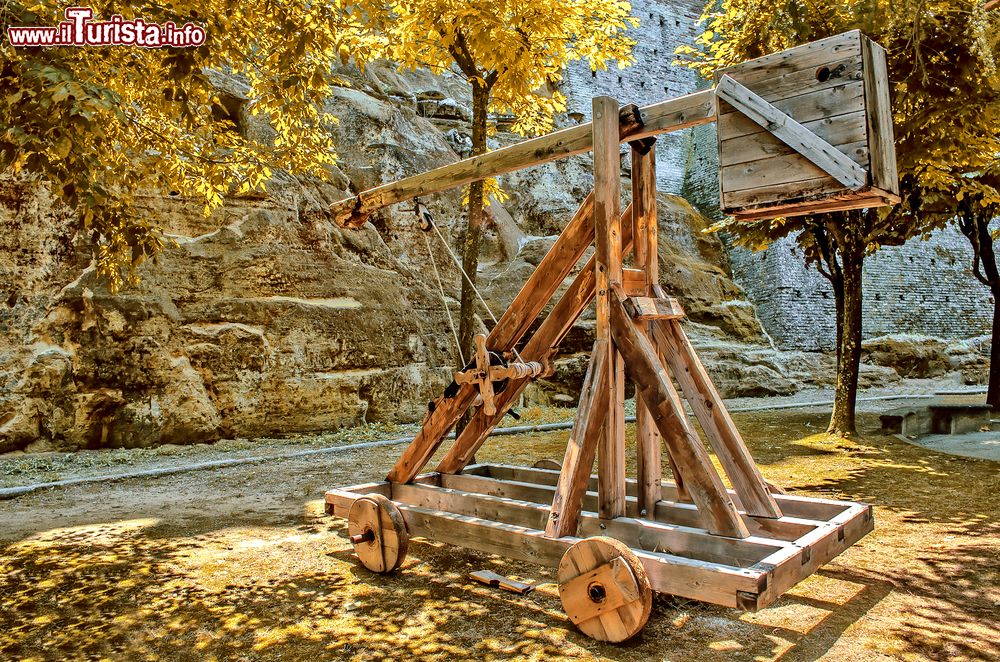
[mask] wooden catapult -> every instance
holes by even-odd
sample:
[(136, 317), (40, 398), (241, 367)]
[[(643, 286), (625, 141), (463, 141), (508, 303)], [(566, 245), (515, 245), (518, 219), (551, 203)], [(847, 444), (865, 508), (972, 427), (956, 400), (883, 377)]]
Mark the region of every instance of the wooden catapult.
[[(641, 630), (649, 616), (653, 591), (754, 611), (765, 606), (874, 529), (870, 505), (781, 494), (764, 480), (681, 325), (682, 307), (658, 286), (656, 188), (653, 144), (656, 135), (717, 121), (722, 211), (745, 220), (878, 206), (899, 201), (884, 49), (854, 31), (720, 70), (715, 88), (643, 107), (625, 106), (610, 97), (594, 98), (592, 123), (582, 124), (364, 192), (334, 206), (339, 224), (358, 228), (376, 209), (570, 155), (593, 151), (594, 188), (488, 336), (478, 338), (476, 359), (430, 407), (421, 429), (383, 481), (327, 491), (327, 512), (347, 518), (350, 537), (361, 563), (375, 572), (390, 572), (401, 565), (411, 535), (558, 568), (559, 591), (565, 610), (578, 629), (599, 640), (622, 641)], [(597, 300), (596, 340), (560, 470), (469, 463), (530, 380), (546, 374), (558, 345), (588, 306)], [(636, 384), (637, 477), (626, 478), (624, 397), (626, 376)], [(632, 203), (620, 213), (620, 143), (627, 143), (631, 152)], [(529, 329), (593, 242), (597, 248), (533, 334)], [(471, 408), (471, 419), (431, 473), (420, 473), (464, 413)], [(730, 483), (727, 488), (686, 413), (681, 395), (690, 406)], [(664, 445), (672, 481), (664, 481), (661, 460)]]

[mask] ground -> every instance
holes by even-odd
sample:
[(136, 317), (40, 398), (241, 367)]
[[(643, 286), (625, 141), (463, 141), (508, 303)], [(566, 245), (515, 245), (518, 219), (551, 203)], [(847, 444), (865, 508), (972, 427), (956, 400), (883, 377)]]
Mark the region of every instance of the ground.
[[(398, 575), (376, 576), (354, 562), (343, 521), (323, 515), (323, 489), (381, 478), (402, 447), (393, 446), (110, 483), (93, 483), (39, 492), (0, 503), (0, 659), (209, 659), (534, 658), (754, 660), (997, 659), (1000, 655), (1000, 463), (938, 454), (877, 433), (877, 415), (862, 415), (862, 436), (856, 441), (833, 440), (822, 434), (827, 416), (819, 409), (737, 413), (734, 417), (767, 479), (798, 493), (875, 503), (876, 531), (769, 607), (754, 614), (660, 596), (646, 630), (625, 645), (603, 645), (579, 634), (562, 612), (551, 570), (418, 540)], [(566, 431), (496, 438), (479, 455), (479, 460), (512, 463), (561, 456)], [(536, 592), (520, 597), (471, 582), (468, 572), (486, 568), (541, 584)], [(7, 468), (41, 460), (21, 457), (0, 466)]]

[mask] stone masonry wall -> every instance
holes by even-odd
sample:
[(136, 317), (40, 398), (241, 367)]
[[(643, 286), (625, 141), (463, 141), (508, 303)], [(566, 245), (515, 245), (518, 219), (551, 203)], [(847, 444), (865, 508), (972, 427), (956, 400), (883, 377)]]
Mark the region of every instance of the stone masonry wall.
[[(641, 106), (688, 94), (704, 85), (695, 72), (687, 68), (673, 65), (675, 49), (681, 44), (690, 43), (701, 30), (697, 25), (704, 3), (699, 0), (632, 0), (633, 14), (641, 23), (629, 33), (637, 42), (634, 51), (636, 64), (623, 70), (612, 67), (605, 71), (592, 72), (587, 62), (573, 62), (568, 68), (562, 90), (567, 96), (570, 117), (581, 122), (590, 120), (593, 96), (612, 95), (622, 104), (634, 103)], [(688, 130), (660, 136), (657, 143), (657, 177), (659, 190), (670, 193), (680, 193), (685, 177), (692, 132)]]
[[(975, 337), (990, 332), (993, 297), (971, 274), (971, 250), (965, 238), (953, 227), (934, 233), (927, 241), (912, 241), (900, 247), (886, 247), (867, 260), (864, 275), (864, 308), (863, 333), (865, 338), (904, 333), (959, 339)], [(757, 307), (764, 328), (779, 347), (807, 350), (833, 349), (835, 333), (834, 302), (829, 282), (814, 270), (805, 267), (792, 238), (775, 243), (765, 251), (756, 254), (741, 248), (733, 248), (729, 255), (734, 277)]]

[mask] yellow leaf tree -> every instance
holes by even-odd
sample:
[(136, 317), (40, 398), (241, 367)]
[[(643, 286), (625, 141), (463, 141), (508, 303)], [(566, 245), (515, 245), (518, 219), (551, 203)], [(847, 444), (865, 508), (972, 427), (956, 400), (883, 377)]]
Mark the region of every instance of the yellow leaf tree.
[[(594, 70), (605, 69), (611, 60), (623, 67), (630, 63), (633, 42), (625, 33), (637, 21), (630, 16), (631, 3), (614, 0), (419, 0), (385, 2), (374, 1), (361, 4), (373, 30), (385, 38), (384, 55), (408, 69), (425, 68), (437, 73), (455, 69), (471, 84), (473, 156), (487, 152), (488, 119), (490, 112), (514, 115), (513, 130), (523, 135), (551, 130), (555, 114), (566, 109), (565, 97), (556, 89), (568, 62), (585, 59)], [(468, 219), (463, 245), (463, 269), (475, 281), (484, 219), (484, 191), (498, 191), (494, 181), (472, 183), (468, 197)], [(459, 344), (462, 356), (473, 356), (475, 297), (472, 283), (462, 280)]]
[[(335, 120), (322, 109), (330, 86), (338, 82), (330, 63), (365, 51), (358, 9), (301, 0), (174, 0), (167, 2), (97, 0), (85, 4), (93, 9), (93, 21), (108, 21), (115, 15), (157, 23), (196, 24), (205, 28), (205, 43), (191, 48), (144, 48), (137, 45), (14, 47), (6, 34), (12, 26), (54, 26), (66, 18), (63, 0), (12, 0), (4, 3), (0, 16), (0, 176), (46, 183), (77, 215), (80, 229), (93, 243), (97, 270), (113, 288), (134, 277), (136, 264), (155, 256), (163, 243), (154, 219), (148, 217), (134, 197), (141, 192), (171, 192), (203, 201), (207, 213), (221, 204), (224, 196), (262, 189), (274, 170), (325, 178), (334, 158), (329, 125)], [(259, 116), (269, 135), (251, 137), (246, 130), (249, 116)], [(239, 93), (227, 94), (216, 84), (221, 78), (233, 82)]]

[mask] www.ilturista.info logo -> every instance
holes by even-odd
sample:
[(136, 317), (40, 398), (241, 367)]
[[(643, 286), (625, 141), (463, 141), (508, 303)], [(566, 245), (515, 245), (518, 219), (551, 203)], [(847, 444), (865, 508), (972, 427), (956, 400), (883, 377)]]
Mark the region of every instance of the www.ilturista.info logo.
[(179, 27), (172, 21), (161, 24), (149, 22), (139, 19), (126, 20), (120, 15), (114, 15), (107, 21), (93, 21), (93, 9), (89, 7), (70, 7), (65, 10), (65, 20), (54, 26), (30, 26), (8, 27), (8, 39), (13, 47), (80, 46), (103, 46), (122, 45), (149, 48), (178, 47), (194, 47), (202, 45), (206, 38), (206, 31), (202, 26), (188, 22)]

